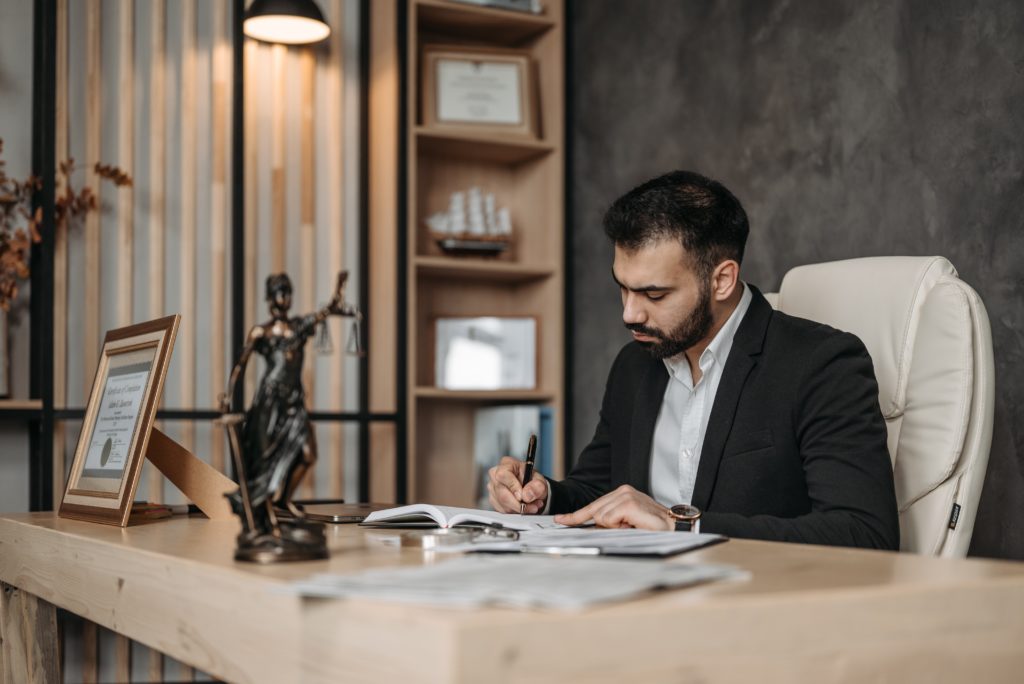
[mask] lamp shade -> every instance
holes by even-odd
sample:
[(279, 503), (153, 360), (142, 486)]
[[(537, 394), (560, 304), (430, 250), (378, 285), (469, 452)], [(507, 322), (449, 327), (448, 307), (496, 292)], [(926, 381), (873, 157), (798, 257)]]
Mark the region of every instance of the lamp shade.
[(246, 12), (243, 27), (245, 35), (262, 41), (289, 44), (304, 44), (318, 42), (330, 35), (330, 28), (327, 24), (321, 11), (314, 0), (254, 0)]

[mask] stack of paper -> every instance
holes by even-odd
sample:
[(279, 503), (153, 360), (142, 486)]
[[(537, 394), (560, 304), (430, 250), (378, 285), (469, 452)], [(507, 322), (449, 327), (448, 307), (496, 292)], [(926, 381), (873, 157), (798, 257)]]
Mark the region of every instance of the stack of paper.
[(480, 535), (468, 543), (439, 548), (442, 552), (511, 552), (562, 555), (649, 556), (670, 556), (725, 541), (725, 537), (714, 534), (699, 534), (680, 532), (662, 532), (633, 529), (563, 528), (557, 529), (539, 529), (520, 532), (518, 541), (503, 541), (492, 536)]
[(636, 560), (598, 558), (582, 559), (516, 556), (464, 556), (433, 565), (370, 570), (354, 575), (319, 574), (289, 585), (289, 590), (310, 597), (357, 597), (388, 601), (460, 607), (491, 605), (577, 610), (593, 604), (630, 598), (655, 589), (679, 587), (720, 579), (746, 577), (745, 573), (731, 566), (682, 564)]

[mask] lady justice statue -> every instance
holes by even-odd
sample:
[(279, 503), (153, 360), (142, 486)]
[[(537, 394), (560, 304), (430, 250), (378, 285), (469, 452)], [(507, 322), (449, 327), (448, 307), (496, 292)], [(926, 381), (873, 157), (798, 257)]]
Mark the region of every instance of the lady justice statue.
[[(243, 529), (237, 540), (236, 559), (262, 563), (327, 558), (327, 550), (322, 524), (310, 522), (291, 500), (298, 485), (317, 459), (316, 441), (306, 407), (301, 377), (306, 342), (329, 315), (355, 318), (357, 325), (362, 317), (356, 306), (344, 302), (344, 289), (348, 273), (343, 271), (339, 275), (336, 289), (330, 302), (315, 313), (297, 317), (287, 316), (292, 302), (292, 285), (287, 273), (270, 275), (266, 281), (266, 297), (272, 317), (267, 322), (256, 325), (249, 331), (245, 345), (230, 375), (227, 391), (220, 396), (220, 409), (224, 415), (240, 490), (229, 496), (234, 513), (242, 518)], [(266, 361), (266, 367), (248, 410), (242, 415), (230, 407), (235, 387), (254, 351)], [(290, 519), (278, 518), (274, 506), (287, 510)]]

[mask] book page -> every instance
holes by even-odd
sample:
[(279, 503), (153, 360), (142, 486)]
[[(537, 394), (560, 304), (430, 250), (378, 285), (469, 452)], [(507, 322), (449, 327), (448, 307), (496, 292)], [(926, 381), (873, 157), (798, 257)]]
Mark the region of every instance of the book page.
[(374, 512), (367, 516), (363, 524), (399, 524), (411, 522), (421, 522), (428, 519), (432, 520), (442, 527), (470, 524), (499, 525), (506, 528), (516, 530), (536, 530), (562, 528), (566, 526), (554, 523), (554, 516), (506, 514), (485, 510), (443, 506), (437, 506), (429, 504), (413, 504)]

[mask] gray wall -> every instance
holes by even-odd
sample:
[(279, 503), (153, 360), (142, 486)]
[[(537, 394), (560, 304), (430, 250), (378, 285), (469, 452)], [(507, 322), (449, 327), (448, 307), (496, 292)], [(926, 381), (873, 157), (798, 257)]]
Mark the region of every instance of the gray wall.
[(591, 436), (609, 364), (626, 336), (621, 326), (618, 295), (609, 278), (611, 251), (600, 230), (600, 214), (613, 199), (642, 180), (674, 168), (694, 169), (723, 181), (743, 201), (752, 222), (743, 277), (767, 290), (776, 290), (785, 272), (794, 265), (852, 257), (895, 254), (947, 256), (980, 294), (989, 310), (996, 356), (997, 398), (992, 454), (971, 551), (975, 555), (1024, 558), (1024, 433), (1024, 380), (1020, 373), (1024, 340), (1024, 231), (1024, 5), (1017, 0), (838, 0), (827, 2), (712, 0), (588, 0), (574, 2), (572, 66), (572, 160), (574, 291), (574, 453)]
[[(6, 162), (7, 175), (23, 180), (31, 172), (32, 84), (32, 13), (30, 4), (0, 0), (0, 137), (4, 142), (2, 157)], [(29, 450), (28, 433), (22, 420), (0, 421), (0, 512), (28, 511)], [(8, 361), (0, 357), (0, 363), (7, 363), (11, 377), (11, 396), (24, 399), (29, 393), (29, 331), (27, 286), (12, 307), (8, 339), (9, 349)]]

